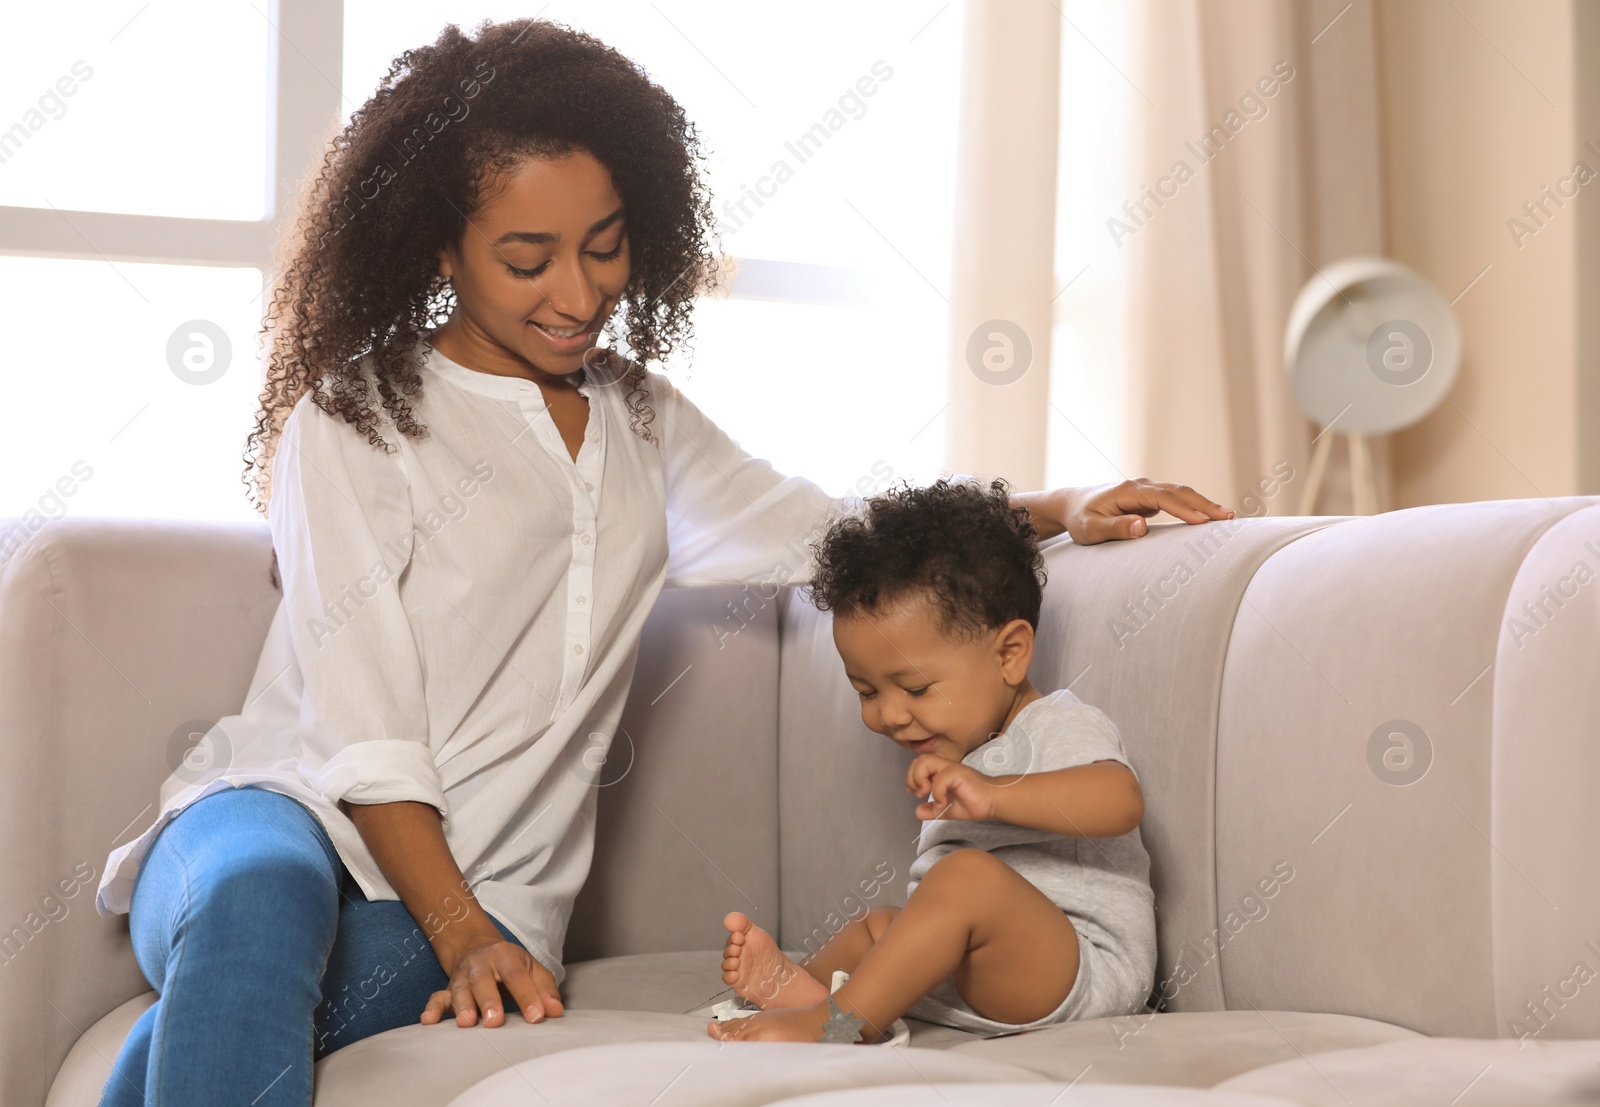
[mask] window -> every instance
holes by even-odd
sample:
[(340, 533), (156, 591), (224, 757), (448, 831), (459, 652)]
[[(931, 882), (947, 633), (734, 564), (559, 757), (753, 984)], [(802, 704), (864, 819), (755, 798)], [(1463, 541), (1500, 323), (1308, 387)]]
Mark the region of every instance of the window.
[[(23, 515), (31, 521), (85, 513), (245, 520), (256, 518), (240, 478), (258, 387), (255, 352), (263, 283), (285, 181), (298, 177), (334, 110), (338, 88), (315, 82), (317, 68), (338, 69), (317, 51), (326, 38), (325, 10), (309, 0), (219, 6), (203, 0), (93, 0), (73, 6), (70, 20), (48, 6), (9, 6), (0, 21), (12, 49), (0, 79), (0, 283), (12, 320), (0, 418), (0, 515)], [(297, 48), (280, 50), (279, 27)]]
[(0, 440), (5, 441), (6, 464), (0, 468), (5, 515), (34, 511), (49, 519), (68, 513), (254, 519), (241, 483), (244, 438), (252, 422), (258, 388), (250, 354), (259, 314), (259, 269), (0, 256), (0, 297), (14, 322), (9, 331), (4, 405), (0, 409)]
[(0, 85), (0, 205), (210, 219), (258, 220), (266, 216), (271, 37), (267, 20), (249, 4), (219, 4), (196, 0), (165, 0), (156, 4), (102, 2), (73, 3), (69, 20), (52, 5), (9, 4), (0, 20), (8, 48)]

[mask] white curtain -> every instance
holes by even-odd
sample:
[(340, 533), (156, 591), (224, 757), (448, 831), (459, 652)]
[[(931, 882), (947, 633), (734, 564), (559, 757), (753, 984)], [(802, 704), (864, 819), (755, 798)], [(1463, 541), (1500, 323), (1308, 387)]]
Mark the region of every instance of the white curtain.
[[(1284, 329), (1294, 296), (1317, 269), (1345, 256), (1383, 253), (1376, 52), (1371, 0), (1135, 0), (1133, 87), (1136, 123), (1130, 200), (1111, 229), (1129, 255), (1129, 453), (1138, 474), (1186, 482), (1245, 514), (1294, 514), (1305, 486), (1313, 428), (1294, 405), (1283, 360)], [(1351, 510), (1346, 452), (1336, 447), (1317, 510), (1326, 514)], [(1380, 509), (1390, 502), (1386, 443), (1375, 441), (1375, 463)]]

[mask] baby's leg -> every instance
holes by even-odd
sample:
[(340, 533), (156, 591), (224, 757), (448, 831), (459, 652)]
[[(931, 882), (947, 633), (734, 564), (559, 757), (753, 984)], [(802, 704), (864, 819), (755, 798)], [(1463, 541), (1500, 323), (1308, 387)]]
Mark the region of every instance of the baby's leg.
[(1001, 1023), (1024, 1023), (1043, 1017), (1061, 1005), (1075, 981), (1079, 965), (1078, 938), (1069, 918), (1041, 892), (1002, 861), (982, 850), (962, 849), (947, 855), (931, 868), (893, 924), (859, 966), (838, 996), (841, 1006), (849, 1005), (873, 1026), (884, 1029), (952, 972), (958, 993), (978, 1014)]
[[(862, 1040), (873, 1041), (942, 980), (953, 973), (958, 992), (980, 1015), (1001, 1022), (1023, 1024), (1055, 1011), (1070, 991), (1078, 973), (1078, 938), (1070, 921), (1047, 897), (999, 859), (981, 850), (963, 849), (946, 856), (931, 869), (879, 940), (863, 955), (849, 982), (834, 997), (841, 1008), (865, 1020)], [(774, 1011), (712, 1028), (713, 1036), (751, 1040), (818, 1040), (828, 1016), (825, 999), (802, 1011)]]
[(883, 935), (900, 910), (894, 906), (870, 909), (866, 915), (847, 924), (820, 949), (803, 963), (803, 968), (814, 978), (831, 988), (833, 972), (839, 970), (854, 973), (867, 953)]
[(896, 914), (898, 908), (879, 908), (846, 925), (806, 962), (797, 964), (780, 951), (775, 940), (741, 912), (730, 912), (723, 921), (730, 934), (724, 950), (723, 979), (740, 996), (762, 1008), (808, 1006), (827, 997), (834, 969), (853, 971)]

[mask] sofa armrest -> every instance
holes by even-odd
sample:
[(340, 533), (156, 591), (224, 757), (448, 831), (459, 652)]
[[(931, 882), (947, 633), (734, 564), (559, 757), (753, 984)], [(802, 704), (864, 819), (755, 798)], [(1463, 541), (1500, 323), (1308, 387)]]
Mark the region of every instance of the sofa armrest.
[(0, 560), (0, 835), (5, 861), (0, 866), (0, 1103), (40, 1105), (61, 1062), (84, 1029), (120, 1004), (149, 989), (131, 952), (126, 915), (102, 919), (93, 905), (106, 855), (152, 819), (155, 799), (195, 720), (214, 720), (237, 710), (246, 694), (279, 595), (268, 578), (272, 542), (266, 524), (216, 524), (139, 519), (69, 518), (50, 522)]

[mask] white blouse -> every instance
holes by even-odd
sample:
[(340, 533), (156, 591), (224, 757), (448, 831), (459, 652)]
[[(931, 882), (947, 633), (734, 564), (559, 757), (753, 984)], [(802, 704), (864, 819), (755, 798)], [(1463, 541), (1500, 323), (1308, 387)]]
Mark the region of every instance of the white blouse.
[(595, 820), (594, 749), (610, 746), (630, 684), (642, 626), (664, 583), (691, 585), (769, 580), (780, 565), (805, 573), (805, 546), (834, 503), (820, 488), (747, 455), (659, 373), (647, 380), (656, 444), (633, 433), (624, 385), (587, 382), (590, 418), (575, 462), (533, 382), (466, 369), (427, 346), (414, 414), (429, 431), (421, 440), (402, 436), (379, 408), (381, 437), (400, 448), (390, 454), (304, 396), (286, 421), (273, 464), (269, 517), (284, 590), (241, 713), (218, 720), (194, 753), (162, 784), (160, 816), (143, 834), (111, 852), (95, 901), (102, 916), (127, 911), (140, 862), (160, 828), (187, 805), (225, 788), (253, 784), (296, 798), (319, 818), (351, 873), (370, 900), (398, 899), (339, 803), (422, 801), (439, 809), (450, 850), (482, 906), (510, 929), (557, 978), (569, 912), (590, 867)]

